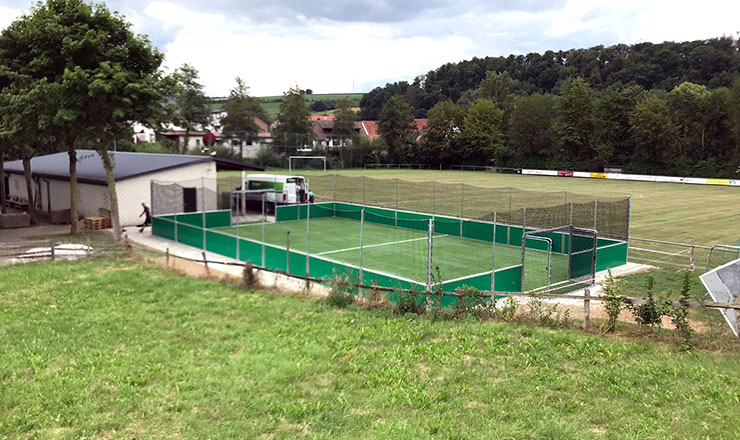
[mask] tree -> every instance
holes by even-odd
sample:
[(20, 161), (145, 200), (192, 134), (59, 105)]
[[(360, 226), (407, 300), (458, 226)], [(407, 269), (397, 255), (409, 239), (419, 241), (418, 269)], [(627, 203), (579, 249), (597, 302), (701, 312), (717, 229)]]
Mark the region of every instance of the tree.
[(344, 146), (346, 142), (344, 141), (351, 141), (356, 137), (355, 124), (358, 117), (352, 107), (351, 101), (345, 98), (338, 101), (338, 108), (335, 113), (335, 118), (332, 135), (335, 139), (339, 139), (342, 146)]
[(581, 78), (569, 78), (562, 83), (560, 97), (557, 103), (557, 116), (555, 120), (554, 127), (559, 143), (568, 163), (574, 165), (585, 165), (589, 168), (593, 167), (594, 150), (592, 141), (593, 129), (593, 104), (590, 86)]
[(670, 169), (669, 164), (675, 158), (677, 150), (676, 145), (679, 129), (673, 115), (665, 101), (655, 96), (647, 96), (636, 104), (629, 117), (631, 137), (635, 143), (635, 150), (633, 159), (635, 171), (644, 172), (665, 172)]
[(243, 145), (259, 132), (259, 128), (255, 121), (256, 117), (263, 112), (263, 110), (258, 100), (248, 95), (249, 88), (240, 77), (236, 77), (236, 86), (231, 90), (230, 95), (224, 106), (226, 116), (222, 119), (223, 133), (225, 137), (238, 139), (240, 148), (239, 151), (239, 158), (243, 158)]
[(283, 94), (283, 99), (277, 119), (277, 125), (273, 131), (273, 145), (277, 147), (283, 147), (287, 149), (289, 153), (293, 153), (297, 148), (308, 144), (312, 137), (312, 131), (313, 127), (309, 119), (310, 113), (302, 90), (296, 85)]
[(737, 78), (734, 82), (730, 90), (730, 93), (728, 101), (729, 115), (729, 122), (728, 124), (734, 138), (735, 152), (734, 156), (739, 159), (740, 155), (740, 78)]
[(175, 97), (178, 109), (178, 116), (177, 123), (185, 128), (184, 144), (180, 147), (180, 153), (187, 154), (190, 132), (197, 129), (202, 128), (210, 122), (210, 114), (209, 101), (203, 91), (203, 87), (199, 82), (198, 72), (194, 67), (188, 64), (184, 64), (176, 70), (175, 77), (178, 84)]
[(625, 87), (620, 83), (608, 87), (600, 93), (594, 108), (594, 141), (598, 162), (605, 165), (611, 163), (612, 160), (616, 160), (620, 163), (626, 163), (631, 157), (635, 147), (630, 141), (630, 131), (629, 117), (630, 113), (644, 92), (640, 86), (634, 85)]
[[(112, 13), (102, 4), (91, 5), (82, 0), (48, 0), (34, 7), (29, 15), (22, 16), (5, 29), (0, 37), (0, 64), (13, 73), (0, 79), (18, 88), (17, 99), (30, 113), (27, 121), (16, 125), (15, 134), (29, 136), (34, 132), (30, 146), (37, 152), (58, 145), (66, 149), (69, 155), (71, 232), (76, 233), (78, 228), (77, 147), (83, 141), (92, 143), (101, 148), (106, 148), (110, 136), (119, 135), (122, 127), (142, 115), (144, 101), (154, 108), (162, 107), (161, 101), (154, 102), (151, 97), (159, 86), (143, 87), (152, 82), (149, 73), (158, 69), (162, 56), (153, 56), (147, 39), (133, 36), (128, 23), (116, 13)], [(106, 168), (112, 171), (112, 163)], [(115, 192), (114, 184), (109, 190)]]
[(511, 94), (514, 83), (508, 72), (502, 72), (488, 71), (485, 77), (473, 94), (473, 99), (489, 99), (495, 104), (497, 108), (504, 110), (505, 112), (510, 111), (513, 106), (513, 100)]
[(535, 93), (529, 96), (519, 98), (516, 102), (510, 118), (509, 131), (509, 140), (514, 157), (521, 163), (529, 163), (541, 165), (545, 165), (544, 160), (550, 157), (555, 153), (554, 149), (555, 139), (552, 126), (555, 118), (555, 101), (554, 96)]
[(413, 110), (409, 104), (405, 101), (403, 96), (395, 95), (386, 102), (381, 112), (378, 124), (378, 131), (384, 142), (387, 147), (388, 157), (391, 162), (401, 163), (407, 159), (411, 146), (414, 142), (416, 135), (416, 126), (414, 120)]
[(679, 124), (681, 135), (681, 139), (679, 143), (680, 154), (684, 155), (694, 160), (698, 160), (704, 150), (705, 144), (705, 137), (709, 116), (708, 107), (710, 94), (706, 87), (688, 82), (683, 82), (672, 90), (668, 96), (668, 105), (675, 115)]
[(503, 145), (503, 135), (501, 128), (504, 112), (500, 109), (489, 99), (478, 99), (472, 103), (464, 119), (460, 136), (460, 140), (462, 148), (462, 157), (464, 162), (472, 162), (482, 164), (489, 164), (496, 155)]
[(437, 103), (428, 111), (428, 121), (426, 127), (426, 133), (422, 139), (422, 162), (436, 166), (449, 163), (453, 161), (455, 152), (457, 148), (457, 139), (461, 131), (465, 115), (465, 111), (460, 107), (449, 100)]

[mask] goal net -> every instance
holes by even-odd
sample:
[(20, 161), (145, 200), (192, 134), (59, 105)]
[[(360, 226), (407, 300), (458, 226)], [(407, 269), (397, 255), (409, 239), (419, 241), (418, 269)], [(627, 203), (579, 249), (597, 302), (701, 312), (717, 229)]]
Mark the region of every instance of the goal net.
[(321, 170), (326, 171), (326, 156), (291, 156), (288, 158), (289, 164), (288, 171), (303, 170)]

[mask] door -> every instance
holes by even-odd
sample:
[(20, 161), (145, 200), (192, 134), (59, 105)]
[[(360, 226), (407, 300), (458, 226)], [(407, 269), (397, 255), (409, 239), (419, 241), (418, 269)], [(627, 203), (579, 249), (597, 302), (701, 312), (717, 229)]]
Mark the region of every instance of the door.
[(185, 187), (183, 190), (183, 198), (184, 212), (194, 212), (198, 211), (197, 194), (197, 188)]

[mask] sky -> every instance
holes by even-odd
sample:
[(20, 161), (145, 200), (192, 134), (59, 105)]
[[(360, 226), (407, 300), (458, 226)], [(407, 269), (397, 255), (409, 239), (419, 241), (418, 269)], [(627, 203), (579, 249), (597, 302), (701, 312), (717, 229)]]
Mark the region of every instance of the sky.
[[(201, 82), (209, 96), (226, 96), (234, 85), (234, 77), (241, 76), (255, 96), (279, 95), (294, 85), (320, 93), (366, 92), (390, 82), (412, 79), (444, 64), (477, 57), (500, 56), (624, 43), (682, 41), (734, 35), (740, 31), (740, 1), (705, 0), (701, 2), (680, 0), (488, 0), (335, 0), (320, 2), (297, 0), (212, 0), (208, 1), (110, 0), (107, 7), (124, 15), (136, 33), (147, 35), (155, 47), (165, 54), (165, 68), (171, 70), (184, 63), (192, 64), (200, 73)], [(26, 0), (0, 0), (0, 30), (31, 8), (33, 2)]]

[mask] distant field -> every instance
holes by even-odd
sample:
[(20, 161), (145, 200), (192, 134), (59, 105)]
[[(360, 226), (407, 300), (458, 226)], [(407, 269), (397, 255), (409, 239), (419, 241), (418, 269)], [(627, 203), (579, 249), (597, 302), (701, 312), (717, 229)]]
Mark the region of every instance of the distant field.
[[(364, 93), (333, 93), (329, 94), (318, 94), (304, 95), (309, 106), (314, 102), (321, 100), (325, 101), (329, 100), (336, 101), (345, 98), (349, 99), (354, 107), (358, 107), (360, 101), (364, 95)], [(267, 118), (274, 118), (278, 115), (282, 99), (282, 95), (272, 96), (257, 97), (265, 111)], [(211, 103), (211, 109), (213, 110), (218, 109), (223, 107), (223, 103), (219, 102), (220, 103)], [(324, 111), (322, 112), (312, 112), (312, 114), (330, 114), (332, 111)]]
[(90, 260), (75, 262), (42, 263), (3, 268), (0, 283), (0, 438), (61, 438), (444, 439), (739, 439), (740, 429), (737, 410), (740, 399), (740, 358), (736, 352), (688, 352), (642, 340), (611, 338), (574, 331), (466, 319), (436, 322), (413, 315), (397, 316), (386, 310), (335, 309), (309, 298), (241, 290), (221, 282), (183, 277), (137, 260)]
[[(449, 183), (463, 183), (485, 187), (513, 187), (528, 190), (553, 192), (553, 199), (562, 200), (562, 191), (598, 196), (632, 196), (631, 231), (632, 236), (707, 245), (718, 244), (734, 244), (740, 240), (740, 188), (730, 187), (641, 182), (633, 182), (504, 174), (481, 172), (418, 170), (361, 170), (338, 170), (338, 174), (357, 175), (386, 179), (398, 178), (413, 181), (434, 181)], [(219, 173), (221, 180), (235, 187), (238, 183), (238, 173)], [(323, 172), (305, 171), (303, 175), (323, 174)]]

